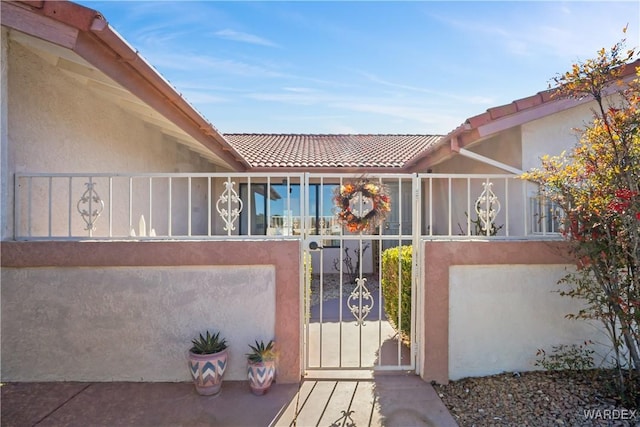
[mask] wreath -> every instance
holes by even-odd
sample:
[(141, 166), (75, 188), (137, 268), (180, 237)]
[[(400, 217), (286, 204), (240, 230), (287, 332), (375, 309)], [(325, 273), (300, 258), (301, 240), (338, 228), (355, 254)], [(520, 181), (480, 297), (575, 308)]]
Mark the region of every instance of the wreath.
[[(347, 228), (351, 232), (373, 231), (376, 227), (380, 225), (390, 211), (390, 198), (385, 189), (384, 186), (372, 183), (366, 179), (362, 179), (354, 183), (347, 183), (335, 189), (335, 201), (337, 213), (337, 220)], [(372, 209), (362, 216), (357, 215), (352, 209), (351, 202), (358, 196), (369, 199), (372, 204)]]

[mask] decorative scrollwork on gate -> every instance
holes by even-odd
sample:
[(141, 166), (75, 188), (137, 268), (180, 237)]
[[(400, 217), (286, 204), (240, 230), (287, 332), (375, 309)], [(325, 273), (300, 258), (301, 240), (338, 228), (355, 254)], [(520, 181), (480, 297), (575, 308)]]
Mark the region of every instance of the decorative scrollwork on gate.
[(229, 180), (224, 183), (225, 189), (219, 198), (216, 204), (216, 209), (219, 214), (225, 223), (223, 229), (226, 231), (231, 231), (235, 230), (235, 222), (238, 218), (243, 208), (243, 204), (234, 188), (235, 182)]
[[(368, 290), (365, 285), (367, 278), (355, 278), (356, 285), (355, 289), (351, 293), (347, 301), (347, 305), (356, 319), (356, 326), (364, 325), (364, 320), (373, 307), (374, 303), (373, 297), (369, 290)], [(363, 304), (363, 300), (368, 300), (368, 304)]]
[(487, 230), (492, 230), (494, 227), (494, 222), (501, 209), (501, 206), (498, 198), (492, 190), (493, 182), (484, 182), (483, 185), (484, 189), (478, 198), (475, 203), (475, 210), (481, 223), (481, 228), (483, 232), (487, 232)]
[(104, 202), (95, 189), (96, 183), (90, 182), (85, 183), (87, 188), (77, 203), (77, 210), (86, 225), (85, 228), (89, 233), (91, 237), (96, 228), (96, 221), (104, 209)]

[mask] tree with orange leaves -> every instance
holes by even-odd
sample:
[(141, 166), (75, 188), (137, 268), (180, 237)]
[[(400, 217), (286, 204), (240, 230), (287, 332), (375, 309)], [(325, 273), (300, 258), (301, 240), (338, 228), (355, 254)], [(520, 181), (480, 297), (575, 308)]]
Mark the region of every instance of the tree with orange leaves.
[(558, 205), (562, 211), (563, 234), (579, 262), (579, 270), (560, 281), (570, 286), (560, 294), (582, 299), (586, 303), (584, 309), (567, 317), (601, 320), (611, 340), (616, 370), (616, 386), (627, 403), (637, 405), (636, 397), (640, 395), (636, 386), (640, 371), (640, 66), (636, 71), (636, 79), (626, 81), (621, 78), (623, 70), (637, 56), (635, 48), (627, 50), (623, 39), (609, 50), (601, 49), (595, 58), (573, 65), (571, 70), (554, 78), (553, 82), (557, 87), (555, 96), (575, 98), (589, 97), (594, 100), (593, 121), (581, 129), (578, 143), (569, 151), (555, 157), (543, 156), (541, 168), (524, 173), (523, 178), (539, 183), (542, 196)]

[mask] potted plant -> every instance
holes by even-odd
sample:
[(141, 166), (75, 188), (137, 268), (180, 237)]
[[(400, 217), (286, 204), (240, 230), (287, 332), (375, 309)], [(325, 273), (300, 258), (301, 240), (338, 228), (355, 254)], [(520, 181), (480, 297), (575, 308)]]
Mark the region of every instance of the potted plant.
[(189, 351), (189, 367), (197, 392), (201, 395), (215, 395), (219, 393), (221, 388), (223, 375), (227, 366), (228, 355), (226, 339), (220, 337), (220, 332), (213, 334), (206, 330), (206, 336), (200, 334), (198, 338), (192, 340), (193, 345)]
[(265, 345), (263, 341), (258, 342), (256, 339), (255, 346), (249, 345), (251, 352), (247, 353), (248, 365), (248, 370), (247, 370), (249, 382), (253, 394), (258, 395), (262, 395), (268, 391), (275, 376), (276, 364), (276, 353), (274, 350), (274, 343), (272, 339)]

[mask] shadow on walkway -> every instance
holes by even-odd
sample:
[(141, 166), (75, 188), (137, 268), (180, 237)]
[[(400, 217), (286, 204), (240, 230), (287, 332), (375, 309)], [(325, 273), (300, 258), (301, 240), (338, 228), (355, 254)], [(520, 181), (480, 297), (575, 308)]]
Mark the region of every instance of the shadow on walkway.
[(275, 384), (265, 396), (253, 396), (246, 382), (229, 381), (224, 383), (221, 394), (214, 397), (198, 396), (191, 383), (7, 383), (0, 388), (2, 401), (1, 416), (2, 426), (179, 426), (369, 426), (457, 426), (431, 385), (414, 375), (383, 375), (363, 380), (305, 380), (299, 384)]
[(299, 393), (286, 409), (281, 417), (274, 425), (279, 426), (323, 426), (327, 427), (348, 426), (407, 426), (416, 427), (427, 426), (452, 427), (457, 425), (453, 418), (435, 392), (432, 386), (414, 375), (376, 375), (373, 379), (351, 380), (306, 380), (302, 382)]

